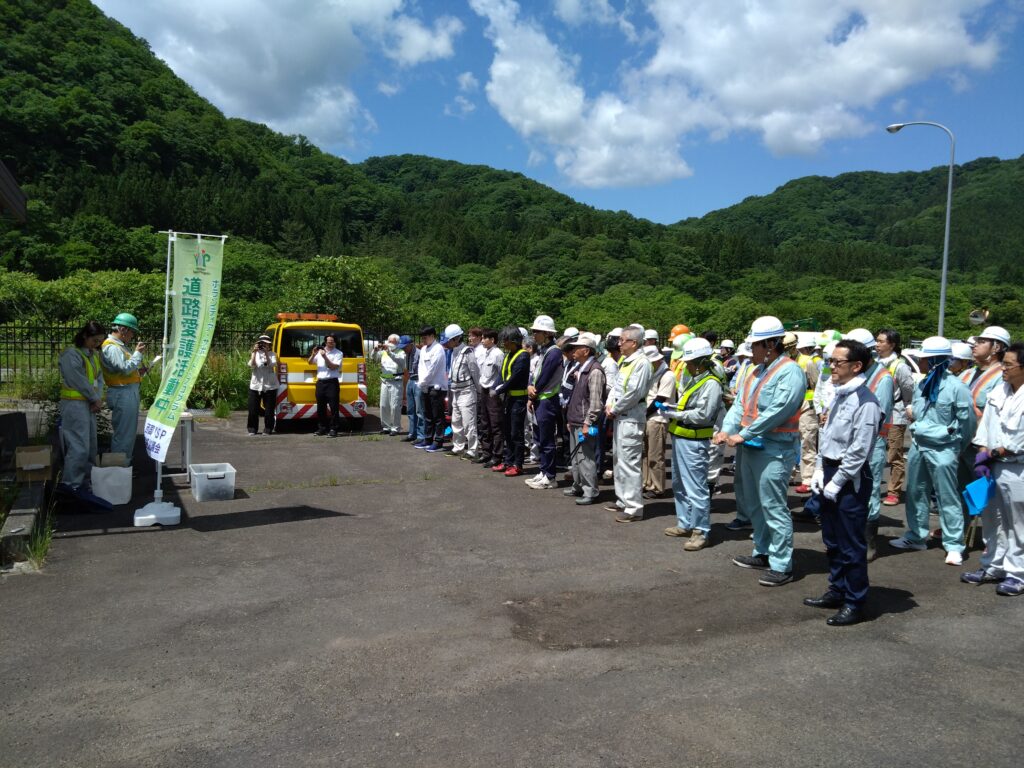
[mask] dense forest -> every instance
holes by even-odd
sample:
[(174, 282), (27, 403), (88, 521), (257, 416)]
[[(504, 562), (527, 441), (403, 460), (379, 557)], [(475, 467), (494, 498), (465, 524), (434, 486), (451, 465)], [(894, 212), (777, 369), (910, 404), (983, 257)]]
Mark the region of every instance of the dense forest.
[[(260, 327), (278, 310), (333, 311), (371, 328), (411, 329), (421, 323), (524, 323), (543, 311), (560, 323), (603, 330), (632, 321), (666, 330), (677, 321), (737, 334), (756, 315), (771, 311), (786, 320), (814, 317), (822, 326), (893, 325), (914, 337), (934, 333), (946, 192), (946, 167), (920, 173), (863, 173), (796, 179), (769, 195), (669, 226), (582, 205), (517, 173), (417, 156), (378, 157), (354, 165), (320, 151), (303, 136), (285, 136), (255, 123), (223, 116), (152, 54), (147, 44), (84, 0), (12, 0), (0, 4), (0, 156), (30, 197), (28, 223), (0, 220), (0, 322), (16, 318), (79, 320), (131, 309), (152, 326), (162, 314), (164, 229), (227, 234), (222, 319), (235, 326)], [(958, 166), (955, 179), (947, 333), (964, 337), (969, 309), (982, 306), (1018, 336), (1023, 330), (1024, 159), (981, 158)]]

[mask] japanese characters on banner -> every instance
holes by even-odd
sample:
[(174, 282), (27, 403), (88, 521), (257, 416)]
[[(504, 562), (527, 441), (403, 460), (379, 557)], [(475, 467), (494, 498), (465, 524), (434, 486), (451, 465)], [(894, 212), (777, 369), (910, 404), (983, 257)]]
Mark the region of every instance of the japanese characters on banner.
[(171, 334), (164, 364), (160, 388), (148, 413), (144, 430), (144, 439), (148, 455), (158, 461), (164, 461), (175, 429), (210, 348), (215, 328), (221, 290), (224, 238), (219, 236), (192, 236), (171, 232), (169, 237), (173, 245), (173, 269), (170, 283), (172, 295)]

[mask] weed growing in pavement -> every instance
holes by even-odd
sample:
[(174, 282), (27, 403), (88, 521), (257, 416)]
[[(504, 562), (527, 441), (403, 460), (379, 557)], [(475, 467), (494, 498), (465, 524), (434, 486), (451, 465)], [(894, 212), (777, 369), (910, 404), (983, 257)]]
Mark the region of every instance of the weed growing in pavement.
[(365, 435), (358, 438), (359, 442), (375, 442), (384, 440), (382, 435)]
[(226, 400), (221, 399), (216, 401), (214, 408), (214, 415), (216, 418), (225, 419), (230, 417), (231, 413), (231, 404)]
[[(55, 511), (57, 504), (57, 493), (51, 493), (50, 502), (45, 510), (40, 510), (41, 519), (37, 520), (36, 525), (28, 540), (26, 555), (36, 569), (41, 568), (50, 550), (55, 529)], [(59, 472), (56, 481), (58, 485), (62, 476)]]

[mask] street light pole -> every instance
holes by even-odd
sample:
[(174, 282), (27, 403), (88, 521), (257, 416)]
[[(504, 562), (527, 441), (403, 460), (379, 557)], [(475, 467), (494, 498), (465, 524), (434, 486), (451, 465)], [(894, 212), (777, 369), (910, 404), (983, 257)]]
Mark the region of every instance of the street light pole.
[(944, 336), (944, 321), (946, 298), (950, 228), (950, 223), (955, 155), (955, 138), (953, 132), (945, 126), (936, 122), (924, 121), (912, 121), (914, 122), (898, 123), (887, 126), (886, 130), (891, 133), (896, 133), (906, 126), (915, 125), (924, 125), (936, 127), (944, 131), (949, 137), (951, 144), (948, 178), (943, 255), (941, 275), (938, 323), (938, 336)]

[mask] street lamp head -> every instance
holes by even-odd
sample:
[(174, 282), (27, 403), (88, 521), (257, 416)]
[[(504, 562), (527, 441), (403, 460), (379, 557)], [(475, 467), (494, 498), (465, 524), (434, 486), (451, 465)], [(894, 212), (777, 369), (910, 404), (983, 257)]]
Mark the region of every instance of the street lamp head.
[(895, 134), (902, 129), (906, 125), (903, 123), (896, 123), (890, 125), (886, 127), (887, 132)]

